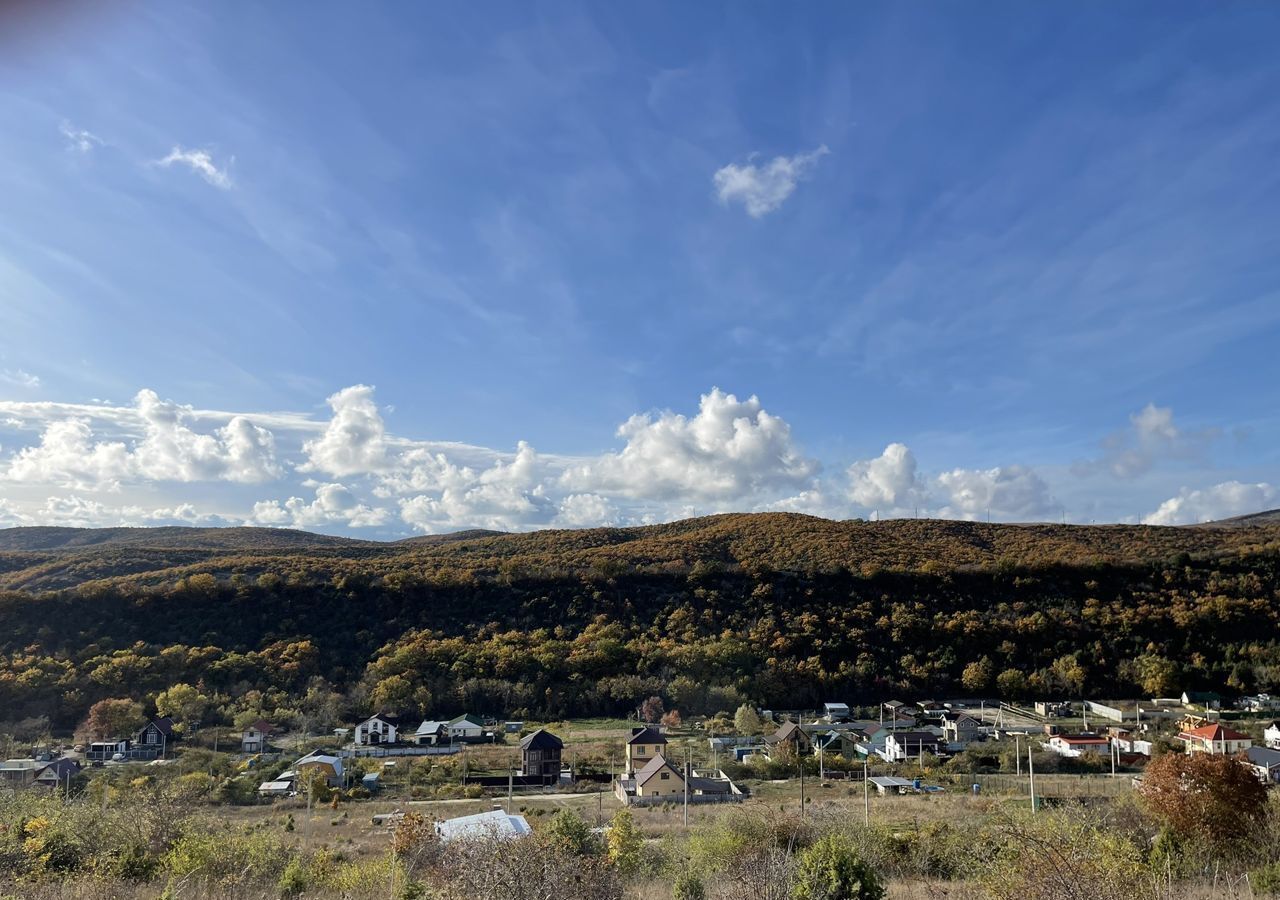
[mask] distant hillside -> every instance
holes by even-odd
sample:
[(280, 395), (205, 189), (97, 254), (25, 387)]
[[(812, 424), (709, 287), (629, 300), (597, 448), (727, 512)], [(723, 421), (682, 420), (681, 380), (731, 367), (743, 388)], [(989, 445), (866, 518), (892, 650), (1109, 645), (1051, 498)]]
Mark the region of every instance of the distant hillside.
[(1051, 696), (1167, 696), (1185, 689), (1280, 690), (1280, 523), (1188, 528), (995, 524), (930, 520), (859, 522), (774, 513), (713, 516), (653, 526), (500, 534), (474, 532), (380, 544), (261, 529), (41, 529), (0, 532), (9, 550), (0, 551), (0, 722), (47, 717), (60, 729), (70, 728), (98, 700), (125, 696), (150, 704), (158, 692), (181, 682), (208, 692), (224, 719), (237, 715), (322, 716), (327, 728), (377, 706), (413, 715), (453, 715), (462, 710), (534, 718), (625, 714), (650, 695), (690, 713), (731, 712), (744, 701), (785, 708), (899, 696), (978, 694), (1022, 701)]
[(1280, 525), (1280, 509), (1276, 509), (1210, 522), (1198, 527), (1226, 528), (1244, 528), (1265, 525)]
[(836, 521), (789, 513), (718, 515), (644, 527), (549, 530), (515, 534), (477, 530), (382, 543), (263, 528), (201, 528), (107, 529), (18, 528), (0, 531), (0, 589), (45, 590), (116, 578), (160, 586), (194, 574), (207, 573), (220, 577), (306, 571), (309, 578), (376, 577), (409, 573), (424, 579), (555, 577), (560, 575), (635, 572), (672, 573), (707, 567), (761, 569), (809, 573), (837, 571), (967, 571), (1002, 567), (1089, 566), (1161, 562), (1182, 554), (1211, 558), (1280, 542), (1280, 524), (1216, 528), (1163, 528), (1143, 526), (1012, 525), (940, 520)]
[(365, 546), (371, 542), (316, 534), (298, 530), (248, 527), (212, 528), (171, 526), (143, 528), (131, 527), (91, 528), (51, 527), (39, 526), (0, 529), (0, 551), (59, 550), (114, 546), (183, 549), (253, 550), (303, 549), (317, 547)]

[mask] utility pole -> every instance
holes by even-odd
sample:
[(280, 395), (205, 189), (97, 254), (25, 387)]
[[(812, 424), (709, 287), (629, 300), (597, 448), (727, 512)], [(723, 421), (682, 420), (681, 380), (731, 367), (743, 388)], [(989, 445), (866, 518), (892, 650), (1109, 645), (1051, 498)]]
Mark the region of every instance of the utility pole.
[(509, 816), (511, 814), (511, 810), (513, 798), (514, 770), (514, 766), (509, 766), (508, 796), (507, 798), (506, 811)]
[(869, 782), (869, 758), (864, 758), (864, 824), (869, 828), (870, 820), (870, 805)]
[(1032, 811), (1033, 815), (1037, 810), (1034, 779), (1034, 767), (1031, 742), (1029, 739), (1028, 755), (1031, 801)]
[(691, 773), (691, 768), (688, 749), (686, 746), (685, 760), (683, 808), (683, 825), (686, 830), (688, 827), (689, 780)]
[(807, 812), (805, 802), (805, 771), (803, 763), (803, 758), (799, 754), (797, 741), (797, 756), (800, 769), (800, 791), (801, 813), (802, 822), (806, 820)]
[(1021, 772), (1020, 738), (1020, 734), (1016, 733), (1014, 734), (1015, 740), (1016, 775), (1020, 778)]

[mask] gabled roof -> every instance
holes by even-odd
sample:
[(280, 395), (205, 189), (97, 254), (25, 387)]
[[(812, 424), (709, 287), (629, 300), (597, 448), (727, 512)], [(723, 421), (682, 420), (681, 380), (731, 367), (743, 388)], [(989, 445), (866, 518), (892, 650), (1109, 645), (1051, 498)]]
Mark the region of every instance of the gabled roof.
[(519, 745), (521, 751), (534, 750), (554, 750), (563, 748), (563, 741), (557, 736), (543, 728), (539, 728), (522, 739)]
[(447, 729), (449, 723), (443, 721), (429, 720), (424, 720), (419, 726), (415, 733), (418, 735), (423, 735), (436, 734), (443, 729)]
[(471, 714), (463, 714), (449, 721), (447, 725), (454, 726), (465, 724), (480, 728), (484, 727), (483, 722), (479, 721)]
[(937, 744), (942, 742), (943, 739), (931, 732), (925, 731), (898, 731), (890, 733), (889, 737), (893, 738), (899, 745), (905, 746), (911, 744)]
[(388, 724), (399, 727), (400, 717), (397, 715), (390, 714), (383, 712), (379, 712), (362, 721), (369, 722), (375, 720), (380, 720)]
[(271, 734), (275, 732), (275, 726), (266, 720), (261, 719), (252, 723), (249, 727), (250, 730), (254, 730), (265, 735)]
[(1273, 729), (1280, 730), (1280, 720), (1272, 720), (1267, 726), (1265, 730), (1269, 730)]
[(1250, 740), (1249, 736), (1225, 727), (1220, 724), (1214, 723), (1180, 733), (1179, 739), (1193, 738), (1212, 742)]
[(631, 737), (626, 743), (630, 745), (641, 744), (657, 744), (666, 745), (668, 741), (658, 728), (650, 726), (643, 727), (633, 727)]
[(1083, 744), (1088, 745), (1109, 743), (1108, 738), (1098, 735), (1088, 735), (1082, 734), (1076, 735), (1061, 734), (1053, 736), (1062, 743), (1073, 744)]
[(61, 758), (39, 768), (34, 777), (38, 779), (50, 776), (59, 781), (76, 774), (81, 770), (81, 765), (77, 760), (68, 758)]
[(159, 733), (167, 737), (173, 736), (174, 730), (173, 728), (174, 724), (172, 717), (155, 717), (150, 719), (139, 731), (139, 733), (146, 731), (148, 727), (154, 726)]
[(792, 740), (798, 741), (803, 737), (807, 737), (801, 728), (794, 722), (788, 722), (780, 726), (776, 732), (765, 737), (766, 743), (778, 743), (783, 741)]
[(660, 755), (651, 758), (635, 775), (635, 783), (639, 786), (644, 784), (664, 769), (674, 772), (677, 776), (683, 778), (679, 770)]

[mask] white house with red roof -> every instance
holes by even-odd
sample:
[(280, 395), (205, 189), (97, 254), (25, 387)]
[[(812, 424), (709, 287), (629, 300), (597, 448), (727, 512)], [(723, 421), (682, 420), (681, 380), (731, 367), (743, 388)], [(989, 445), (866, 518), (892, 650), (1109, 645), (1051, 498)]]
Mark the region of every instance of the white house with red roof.
[(1218, 755), (1230, 755), (1247, 750), (1253, 745), (1249, 736), (1226, 727), (1218, 722), (1181, 732), (1177, 738), (1182, 741), (1188, 754), (1200, 752)]

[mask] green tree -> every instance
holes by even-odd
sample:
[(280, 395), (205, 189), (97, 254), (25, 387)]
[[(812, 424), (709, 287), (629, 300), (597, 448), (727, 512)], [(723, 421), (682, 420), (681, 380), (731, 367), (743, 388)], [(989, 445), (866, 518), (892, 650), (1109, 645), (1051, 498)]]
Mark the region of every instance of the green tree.
[(966, 691), (977, 693), (987, 690), (990, 686), (994, 675), (994, 666), (990, 657), (984, 656), (979, 660), (972, 662), (965, 666), (961, 678), (962, 683)]
[(734, 722), (735, 731), (743, 735), (753, 735), (761, 733), (764, 727), (763, 721), (753, 706), (744, 703), (735, 711)]
[(879, 900), (884, 896), (885, 888), (873, 869), (860, 858), (847, 837), (835, 833), (826, 835), (800, 854), (792, 896), (796, 900)]
[(705, 888), (700, 878), (691, 872), (685, 870), (677, 876), (673, 884), (672, 900), (705, 900), (706, 894)]
[(1028, 680), (1024, 673), (1017, 669), (1009, 668), (1002, 671), (996, 678), (997, 689), (1001, 697), (1008, 699), (1021, 699), (1026, 696), (1028, 689)]
[(189, 684), (179, 683), (158, 694), (155, 701), (157, 715), (171, 717), (177, 723), (188, 724), (200, 721), (209, 706), (210, 699)]
[(551, 818), (547, 827), (547, 836), (554, 846), (564, 852), (584, 856), (594, 855), (600, 851), (599, 843), (588, 824), (573, 810), (564, 808), (557, 811)]
[(607, 837), (608, 857), (622, 875), (633, 875), (639, 868), (641, 859), (642, 839), (636, 827), (630, 810), (624, 808), (617, 811), (611, 821)]
[(1144, 693), (1150, 697), (1165, 697), (1171, 693), (1177, 681), (1177, 666), (1171, 659), (1155, 654), (1145, 654), (1135, 659), (1135, 667), (1139, 684)]

